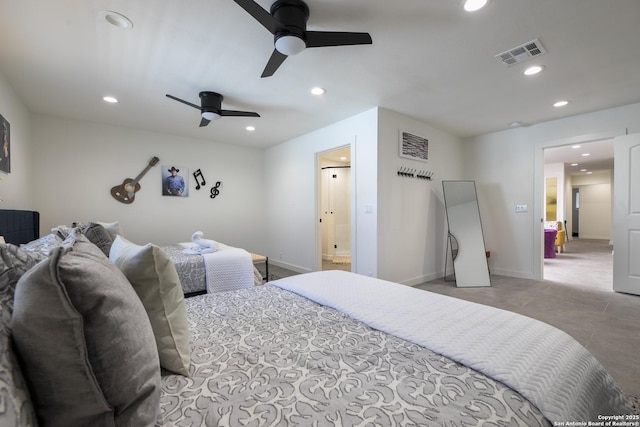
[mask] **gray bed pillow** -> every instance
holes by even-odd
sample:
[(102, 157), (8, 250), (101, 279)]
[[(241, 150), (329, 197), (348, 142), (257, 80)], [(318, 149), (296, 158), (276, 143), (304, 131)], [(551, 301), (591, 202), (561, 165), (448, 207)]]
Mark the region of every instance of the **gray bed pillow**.
[(160, 367), (152, 329), (143, 306), (132, 287), (119, 269), (110, 262), (98, 248), (79, 233), (74, 232), (72, 237), (51, 252), (50, 256), (23, 275), (16, 288), (12, 326), (13, 337), (39, 420), (46, 420), (46, 426), (151, 426), (155, 424), (159, 408), (160, 386)]
[(124, 235), (124, 234), (120, 225), (118, 221), (111, 222), (95, 221), (97, 224), (101, 225), (107, 230), (110, 235), (112, 239), (115, 239), (117, 235)]
[(152, 244), (147, 244), (142, 246), (132, 243), (121, 236), (117, 236), (111, 248), (110, 259), (125, 275), (135, 290), (147, 311), (156, 340), (161, 367), (187, 377), (191, 361), (190, 356), (191, 351), (187, 316), (184, 301), (184, 296), (180, 280), (176, 269), (168, 255), (157, 246)]
[(110, 234), (105, 227), (97, 223), (91, 222), (82, 227), (82, 233), (105, 254), (108, 258), (113, 241), (113, 239)]
[(36, 418), (29, 392), (18, 362), (11, 339), (11, 332), (10, 325), (16, 284), (21, 276), (45, 257), (22, 251), (17, 246), (10, 244), (0, 244), (0, 425), (18, 427), (37, 426)]

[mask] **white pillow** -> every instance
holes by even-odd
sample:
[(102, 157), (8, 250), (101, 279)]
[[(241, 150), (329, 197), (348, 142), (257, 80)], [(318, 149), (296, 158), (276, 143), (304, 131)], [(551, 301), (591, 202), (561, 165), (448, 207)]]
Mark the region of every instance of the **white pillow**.
[(124, 274), (132, 285), (143, 304), (150, 320), (156, 340), (161, 366), (173, 372), (187, 376), (190, 363), (190, 350), (188, 324), (182, 287), (176, 270), (168, 255), (157, 246), (149, 243), (143, 246), (137, 245), (120, 236), (116, 236), (110, 250), (109, 258)]

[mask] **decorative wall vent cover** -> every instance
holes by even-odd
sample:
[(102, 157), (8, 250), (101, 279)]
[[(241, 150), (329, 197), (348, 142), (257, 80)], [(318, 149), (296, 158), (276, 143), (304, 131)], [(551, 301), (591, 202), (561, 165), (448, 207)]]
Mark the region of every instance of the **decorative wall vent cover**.
[(523, 62), (532, 58), (545, 54), (546, 51), (538, 39), (536, 39), (494, 56), (509, 67), (517, 63)]

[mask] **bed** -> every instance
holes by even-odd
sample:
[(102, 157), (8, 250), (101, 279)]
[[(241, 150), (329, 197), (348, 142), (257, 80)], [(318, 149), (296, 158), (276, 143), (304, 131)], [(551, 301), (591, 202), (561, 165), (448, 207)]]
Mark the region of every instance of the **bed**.
[(0, 234), (7, 243), (22, 244), (39, 238), (39, 212), (26, 210), (0, 210)]
[(111, 261), (98, 246), (79, 233), (47, 255), (23, 251), (13, 244), (0, 246), (0, 425), (32, 426), (46, 418), (46, 425), (186, 426), (257, 426), (482, 425), (545, 426), (584, 421), (639, 420), (615, 382), (588, 351), (563, 331), (525, 316), (345, 271), (312, 272), (273, 281), (265, 285), (185, 298), (175, 270), (163, 250), (138, 246), (133, 257)]
[[(239, 289), (249, 287), (263, 283), (263, 276), (254, 265), (252, 254), (243, 249), (215, 242), (215, 251), (204, 252), (192, 251), (199, 246), (193, 241), (169, 245), (163, 245), (158, 247), (169, 255), (179, 275), (185, 296)], [(59, 225), (40, 238), (39, 213), (35, 211), (13, 210), (0, 210), (0, 236), (4, 236), (6, 243), (21, 244), (25, 250), (46, 255), (54, 248), (61, 244), (73, 228), (79, 228), (108, 256), (111, 247), (116, 238), (126, 240), (118, 222), (76, 222), (71, 225)]]
[(595, 358), (567, 334), (551, 326), (517, 314), (347, 272), (327, 271), (300, 275), (274, 281), (262, 287), (193, 298), (187, 301), (193, 360), (188, 376), (164, 375), (162, 381), (161, 414), (157, 425), (483, 425), (549, 425), (554, 422), (597, 420), (599, 416), (631, 413), (620, 390)]
[(262, 276), (253, 263), (251, 254), (245, 250), (220, 243), (217, 243), (215, 252), (199, 254), (195, 253), (189, 253), (189, 248), (193, 247), (189, 241), (174, 245), (164, 245), (159, 247), (167, 253), (175, 266), (180, 277), (184, 294), (188, 297), (201, 294), (227, 291), (250, 287), (255, 285), (262, 284)]

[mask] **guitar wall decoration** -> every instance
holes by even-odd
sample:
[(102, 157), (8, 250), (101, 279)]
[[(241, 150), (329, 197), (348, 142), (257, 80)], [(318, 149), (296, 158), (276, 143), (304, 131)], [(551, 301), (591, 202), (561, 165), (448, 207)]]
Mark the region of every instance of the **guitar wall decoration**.
[(135, 193), (140, 190), (141, 187), (139, 183), (140, 179), (154, 166), (159, 162), (159, 157), (153, 157), (143, 171), (134, 179), (126, 178), (121, 185), (114, 186), (111, 190), (111, 195), (117, 200), (126, 204), (131, 204), (135, 199)]

